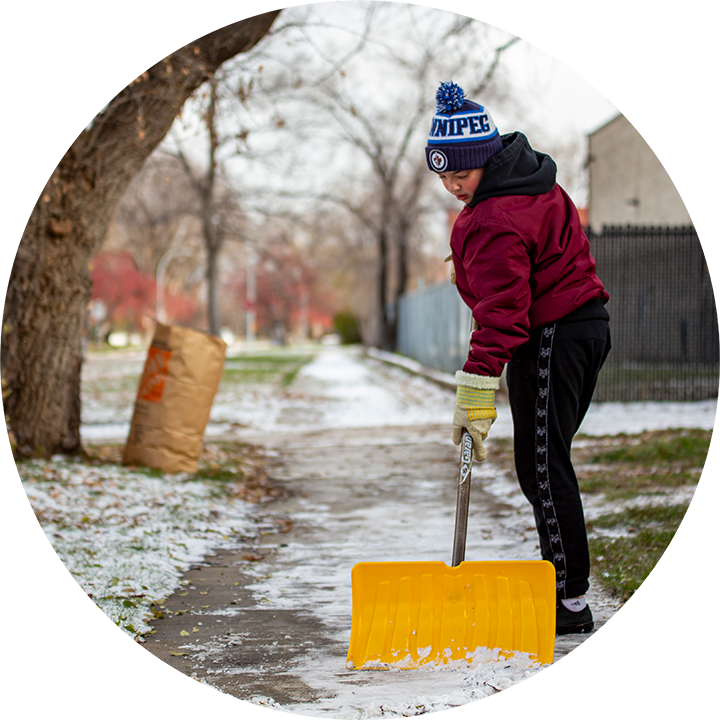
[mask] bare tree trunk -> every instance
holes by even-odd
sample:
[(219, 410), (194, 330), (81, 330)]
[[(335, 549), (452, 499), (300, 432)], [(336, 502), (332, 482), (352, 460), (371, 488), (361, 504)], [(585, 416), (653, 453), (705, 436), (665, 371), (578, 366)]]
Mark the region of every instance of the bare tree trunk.
[(18, 457), (80, 452), (80, 376), (86, 313), (91, 291), (89, 272), (92, 256), (101, 243), (116, 206), (131, 180), (170, 128), (187, 98), (226, 60), (253, 47), (267, 33), (278, 12), (271, 12), (235, 23), (203, 37), (162, 60), (122, 90), (73, 143), (53, 173), (35, 207), (22, 238), (10, 277), (4, 313), (2, 352), (2, 368), (7, 387), (5, 410)]
[[(208, 324), (210, 334), (219, 336), (218, 279), (218, 258), (222, 242), (220, 231), (215, 222), (214, 192), (216, 183), (217, 169), (217, 149), (219, 144), (216, 125), (217, 101), (217, 82), (211, 78), (209, 104), (206, 112), (205, 121), (209, 136), (208, 155), (208, 164), (204, 178), (198, 185), (201, 202), (202, 222), (207, 264), (206, 271), (208, 302)], [(183, 156), (184, 162), (192, 180), (192, 171)]]
[(218, 262), (219, 248), (215, 245), (210, 243), (206, 243), (206, 274), (208, 298), (208, 313), (209, 333), (216, 336), (220, 336), (219, 308), (218, 297)]
[(377, 237), (378, 247), (378, 267), (377, 272), (378, 310), (380, 320), (379, 335), (379, 339), (380, 347), (385, 350), (390, 350), (389, 344), (388, 327), (388, 309), (387, 282), (389, 266), (389, 256), (388, 239), (385, 228), (381, 228), (378, 233)]
[(408, 256), (408, 236), (407, 231), (401, 230), (396, 238), (397, 254), (396, 283), (395, 295), (393, 305), (394, 310), (389, 327), (388, 334), (391, 352), (397, 350), (398, 334), (398, 317), (400, 300), (406, 292), (409, 279)]
[(5, 223), (13, 233), (12, 241), (6, 235), (0, 251), (0, 282), (2, 286), (2, 355), (0, 359), (0, 378), (7, 394), (2, 401), (4, 433), (8, 449), (22, 455), (61, 453), (77, 453), (80, 448), (80, 370), (82, 362), (86, 310), (90, 297), (89, 265), (92, 257), (92, 245), (88, 243), (69, 243), (66, 236), (52, 231), (70, 229), (70, 219), (63, 228), (51, 217), (45, 219), (42, 185), (35, 194), (37, 212), (33, 215), (28, 206), (6, 218)]

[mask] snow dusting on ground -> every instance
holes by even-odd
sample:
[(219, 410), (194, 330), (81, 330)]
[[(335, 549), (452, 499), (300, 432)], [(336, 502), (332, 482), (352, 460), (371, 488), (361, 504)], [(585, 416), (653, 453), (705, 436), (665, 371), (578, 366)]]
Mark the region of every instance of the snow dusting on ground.
[[(318, 704), (301, 707), (283, 707), (267, 698), (255, 698), (251, 704), (252, 709), (263, 717), (278, 720), (317, 720), (322, 717), (337, 720), (363, 720), (376, 717), (404, 719), (409, 718), (442, 718), (449, 720), (473, 718), (509, 720), (525, 720), (613, 718), (628, 716), (616, 701), (651, 699), (660, 707), (671, 702), (690, 702), (683, 700), (692, 694), (703, 701), (716, 698), (718, 693), (711, 688), (719, 677), (702, 666), (687, 669), (673, 665), (648, 672), (611, 675), (587, 670), (581, 673), (525, 663), (521, 660), (499, 660), (489, 652), (483, 663), (469, 670), (457, 666), (434, 671), (447, 676), (447, 684), (455, 687), (437, 696), (422, 690), (423, 685), (432, 684), (431, 670), (415, 671), (411, 688), (398, 676), (396, 697), (381, 701), (371, 699), (378, 694), (371, 681), (365, 691), (356, 693), (354, 698), (344, 697), (340, 709)], [(696, 716), (677, 713), (672, 720), (690, 719)]]
[[(219, 502), (208, 484), (178, 476), (154, 476), (112, 466), (92, 467), (59, 459), (26, 464), (24, 488), (50, 542), (82, 587), (114, 621), (134, 636), (147, 631), (151, 605), (178, 589), (183, 571), (216, 548), (231, 543), (233, 535), (253, 532), (252, 506), (240, 500)], [(282, 393), (270, 386), (220, 386), (207, 434), (220, 436), (241, 427), (243, 440), (272, 431), (348, 428), (351, 445), (353, 429), (448, 423), (448, 431), (435, 440), (448, 443), (454, 393), (406, 370), (339, 348), (329, 348), (300, 371), (297, 383)], [(258, 600), (279, 608), (309, 608), (331, 627), (344, 628), (334, 639), (346, 645), (349, 637), (350, 587), (344, 572), (358, 560), (403, 560), (402, 548), (411, 548), (411, 559), (444, 559), (450, 548), (437, 548), (436, 538), (451, 535), (455, 506), (437, 509), (438, 480), (417, 477), (412, 512), (390, 500), (336, 516), (320, 503), (306, 506), (298, 518), (324, 528), (329, 539), (343, 537), (344, 543), (312, 548), (292, 544), (283, 551), (285, 571), (266, 578), (259, 573), (252, 589)], [(323, 700), (310, 705), (280, 706), (270, 698), (254, 697), (253, 702), (302, 714), (352, 718), (410, 716), (457, 706), (499, 692), (543, 669), (523, 655), (507, 660), (488, 650), (468, 663), (402, 672), (394, 670), (351, 672), (337, 666), (337, 659), (318, 648), (300, 658), (292, 671), (312, 687), (323, 688)], [(475, 467), (475, 476), (504, 509), (494, 517), (474, 516), (466, 554), (474, 559), (538, 558), (531, 511), (512, 478), (490, 462)], [(105, 360), (85, 364), (82, 433), (85, 441), (125, 438), (131, 415), (135, 390), (144, 359), (140, 354), (119, 364)], [(628, 433), (682, 426), (712, 429), (717, 405), (715, 401), (696, 403), (617, 403), (593, 404), (580, 431), (592, 435)], [(492, 435), (511, 436), (512, 426), (508, 405), (500, 405)], [(614, 613), (616, 605), (593, 589), (589, 600), (598, 615)], [(402, 436), (389, 435), (380, 442), (402, 442)]]
[(179, 585), (182, 574), (192, 563), (200, 561), (214, 549), (228, 544), (236, 533), (254, 532), (247, 502), (218, 500), (210, 483), (186, 480), (180, 475), (152, 476), (113, 466), (91, 467), (62, 458), (51, 461), (25, 462), (20, 469), (26, 493), (48, 539), (67, 568), (83, 589), (110, 618), (133, 637), (151, 630), (146, 621), (152, 617), (151, 605), (172, 593)]

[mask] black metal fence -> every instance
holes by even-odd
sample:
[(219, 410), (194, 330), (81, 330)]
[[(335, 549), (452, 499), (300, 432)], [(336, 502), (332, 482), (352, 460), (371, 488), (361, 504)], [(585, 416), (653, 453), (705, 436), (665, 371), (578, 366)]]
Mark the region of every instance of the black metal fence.
[(689, 401), (717, 398), (720, 349), (717, 312), (709, 274), (698, 236), (692, 227), (669, 228), (628, 226), (624, 227), (605, 227), (601, 233), (589, 233), (592, 253), (596, 260), (598, 274), (610, 294), (608, 309), (611, 316), (612, 351), (601, 373), (595, 395), (596, 401), (628, 401), (651, 400)]

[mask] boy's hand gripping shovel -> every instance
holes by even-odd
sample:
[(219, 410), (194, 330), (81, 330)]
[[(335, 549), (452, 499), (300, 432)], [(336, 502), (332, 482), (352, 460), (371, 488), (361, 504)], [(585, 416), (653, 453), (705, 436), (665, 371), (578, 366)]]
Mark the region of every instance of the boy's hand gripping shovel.
[(546, 561), (464, 561), (474, 441), (466, 431), (462, 439), (452, 566), (436, 561), (357, 563), (352, 570), (352, 611), (351, 634), (347, 663), (349, 668), (385, 668), (412, 669), (426, 663), (446, 663), (459, 660), (472, 661), (475, 651), (480, 648), (498, 649), (505, 657), (522, 651), (541, 663), (552, 663), (554, 654), (556, 602), (554, 566)]

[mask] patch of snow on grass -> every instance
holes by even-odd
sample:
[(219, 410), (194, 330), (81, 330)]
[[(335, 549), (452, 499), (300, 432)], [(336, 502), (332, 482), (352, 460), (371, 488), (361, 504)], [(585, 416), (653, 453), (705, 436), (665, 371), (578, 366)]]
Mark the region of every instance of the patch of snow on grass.
[(235, 534), (252, 532), (249, 503), (219, 494), (210, 481), (187, 480), (181, 475), (151, 475), (114, 465), (89, 466), (79, 462), (29, 461), (18, 465), (24, 488), (38, 520), (55, 551), (81, 587), (114, 622), (134, 638), (150, 630), (147, 620), (152, 618), (152, 605), (168, 596), (179, 586), (182, 574), (193, 563), (201, 562), (213, 549), (230, 545)]

